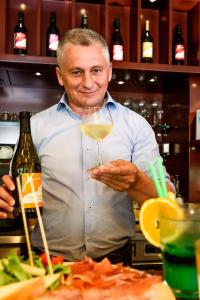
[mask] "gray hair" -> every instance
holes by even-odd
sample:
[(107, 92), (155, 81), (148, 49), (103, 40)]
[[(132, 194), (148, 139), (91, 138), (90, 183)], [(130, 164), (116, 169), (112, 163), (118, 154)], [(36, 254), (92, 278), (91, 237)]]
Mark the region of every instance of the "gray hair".
[(59, 67), (61, 67), (62, 61), (62, 55), (64, 47), (69, 44), (75, 45), (79, 45), (88, 46), (95, 44), (93, 43), (98, 43), (102, 48), (103, 49), (105, 54), (105, 58), (110, 62), (110, 58), (108, 46), (103, 36), (94, 31), (90, 29), (76, 28), (67, 31), (59, 42), (57, 50), (57, 62)]

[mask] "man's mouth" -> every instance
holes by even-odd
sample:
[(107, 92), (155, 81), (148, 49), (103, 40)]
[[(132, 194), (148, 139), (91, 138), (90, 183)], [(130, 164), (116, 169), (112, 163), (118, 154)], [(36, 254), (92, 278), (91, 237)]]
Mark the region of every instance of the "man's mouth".
[(96, 91), (92, 91), (88, 92), (80, 92), (83, 94), (89, 96), (87, 95), (92, 95), (96, 94)]

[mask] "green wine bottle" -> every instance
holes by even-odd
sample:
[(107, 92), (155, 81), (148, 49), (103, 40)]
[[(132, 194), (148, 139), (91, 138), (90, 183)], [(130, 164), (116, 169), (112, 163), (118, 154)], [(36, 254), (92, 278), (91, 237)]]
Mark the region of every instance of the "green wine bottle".
[[(35, 205), (35, 200), (42, 211), (43, 202), (42, 197), (42, 187), (41, 166), (40, 161), (35, 148), (33, 142), (31, 134), (30, 119), (31, 115), (29, 111), (24, 111), (19, 113), (20, 121), (20, 134), (18, 143), (12, 162), (11, 167), (12, 177), (15, 184), (15, 189), (13, 193), (16, 202), (14, 210), (14, 215), (16, 219), (16, 227), (21, 224), (21, 208), (20, 201), (22, 201), (25, 210), (29, 225), (35, 224), (37, 217)], [(17, 182), (17, 177), (19, 178), (20, 186), (20, 190), (18, 189)]]
[(149, 30), (150, 25), (149, 24), (149, 20), (146, 20), (145, 23), (145, 30), (144, 34), (142, 38), (142, 53), (141, 58), (142, 62), (151, 63), (153, 62), (153, 39), (150, 33), (150, 28)]

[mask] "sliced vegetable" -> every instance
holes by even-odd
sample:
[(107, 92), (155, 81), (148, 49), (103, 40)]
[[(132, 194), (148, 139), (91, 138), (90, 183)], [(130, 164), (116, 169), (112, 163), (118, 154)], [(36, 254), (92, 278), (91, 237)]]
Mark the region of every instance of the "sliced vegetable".
[(52, 264), (56, 265), (57, 264), (65, 262), (64, 261), (64, 256), (60, 255), (62, 256), (59, 256), (55, 257), (53, 255), (51, 259), (52, 263)]
[(5, 272), (6, 272), (12, 276), (17, 280), (15, 281), (22, 281), (31, 278), (31, 275), (25, 272), (21, 265), (19, 257), (16, 255), (10, 255), (7, 260), (2, 260), (2, 264), (3, 262)]
[(41, 276), (45, 275), (46, 271), (45, 268), (40, 268), (33, 266), (27, 265), (29, 264), (21, 263), (21, 265), (23, 269), (26, 273), (28, 273), (33, 276)]
[(1, 270), (0, 271), (0, 286), (3, 286), (16, 281), (16, 279), (12, 276)]

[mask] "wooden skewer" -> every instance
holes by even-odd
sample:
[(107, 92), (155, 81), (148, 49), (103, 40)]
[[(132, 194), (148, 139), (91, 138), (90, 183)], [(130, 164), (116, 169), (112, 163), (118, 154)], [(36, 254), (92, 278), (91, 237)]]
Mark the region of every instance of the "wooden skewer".
[(21, 208), (22, 213), (22, 217), (24, 228), (26, 240), (28, 251), (28, 253), (31, 267), (32, 266), (34, 266), (33, 257), (31, 249), (31, 246), (29, 232), (28, 228), (26, 215), (23, 203), (22, 191), (21, 187), (20, 178), (20, 174), (16, 179), (17, 185), (19, 196), (19, 200)]
[(33, 182), (32, 178), (29, 178), (31, 186), (31, 190), (33, 194), (34, 202), (36, 210), (36, 212), (40, 229), (41, 234), (44, 247), (47, 258), (47, 262), (49, 267), (50, 274), (53, 274), (53, 270), (52, 263), (50, 257), (47, 241), (45, 233), (42, 219), (38, 204), (36, 195), (35, 190), (33, 183)]

